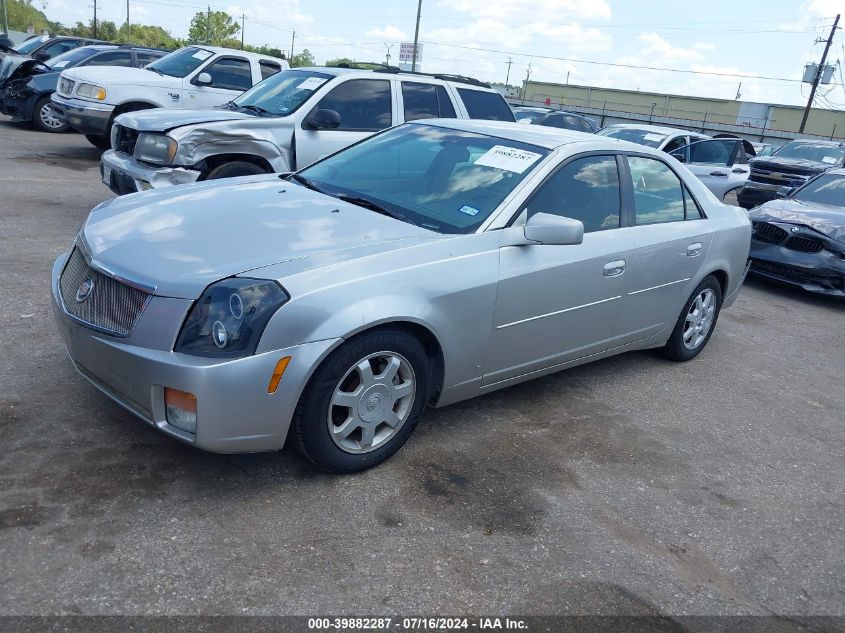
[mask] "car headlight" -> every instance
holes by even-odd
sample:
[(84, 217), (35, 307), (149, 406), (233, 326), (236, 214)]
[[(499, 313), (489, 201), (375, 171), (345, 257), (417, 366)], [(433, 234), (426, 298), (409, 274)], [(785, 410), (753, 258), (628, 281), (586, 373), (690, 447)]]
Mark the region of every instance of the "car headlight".
[(289, 296), (277, 282), (253, 279), (229, 278), (209, 286), (192, 308), (179, 334), (174, 351), (198, 356), (235, 358), (254, 354), (261, 336), (272, 315), (289, 300)]
[(103, 101), (106, 99), (106, 89), (95, 84), (83, 83), (79, 85), (76, 91), (77, 96), (95, 99)]
[(149, 162), (166, 165), (171, 163), (176, 153), (178, 146), (177, 142), (173, 139), (163, 134), (147, 133), (141, 133), (136, 142), (133, 156), (140, 161)]

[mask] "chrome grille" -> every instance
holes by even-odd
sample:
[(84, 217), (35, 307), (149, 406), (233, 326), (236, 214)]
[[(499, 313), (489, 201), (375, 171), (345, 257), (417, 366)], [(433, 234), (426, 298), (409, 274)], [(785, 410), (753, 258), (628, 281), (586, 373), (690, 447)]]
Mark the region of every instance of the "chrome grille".
[(73, 92), (75, 85), (75, 81), (65, 78), (61, 78), (59, 84), (59, 92), (64, 95), (71, 96)]
[[(146, 304), (149, 297), (147, 293), (99, 272), (89, 266), (79, 248), (74, 247), (62, 273), (60, 279), (60, 290), (65, 310), (74, 317), (85, 323), (114, 334), (124, 336), (130, 333)], [(81, 285), (88, 278), (94, 283), (89, 296), (81, 301), (76, 300)]]
[(786, 248), (797, 251), (809, 253), (816, 253), (824, 249), (824, 244), (819, 240), (801, 236), (795, 236), (788, 239), (785, 245)]
[(788, 236), (787, 231), (782, 228), (767, 222), (753, 222), (753, 232), (757, 240), (774, 243), (780, 243)]
[(753, 182), (757, 182), (770, 185), (787, 186), (794, 188), (800, 187), (807, 182), (811, 175), (804, 175), (770, 171), (752, 167), (749, 176), (749, 180)]

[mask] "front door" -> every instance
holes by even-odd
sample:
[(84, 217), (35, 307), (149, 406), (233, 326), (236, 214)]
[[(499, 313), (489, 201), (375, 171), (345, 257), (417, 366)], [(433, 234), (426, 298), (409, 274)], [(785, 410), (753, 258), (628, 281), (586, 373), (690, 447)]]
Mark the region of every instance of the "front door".
[[(313, 107), (297, 126), (295, 134), (296, 169), (301, 169), (316, 161), (394, 124), (396, 120), (396, 110), (391, 89), (392, 82), (387, 79), (352, 79), (338, 84)], [(310, 116), (319, 109), (336, 111), (340, 117), (340, 125), (335, 129), (315, 129), (309, 122)]]
[[(207, 109), (221, 105), (233, 99), (252, 86), (252, 77), (250, 64), (247, 59), (238, 57), (220, 57), (212, 63), (201, 68), (190, 77), (184, 80), (184, 97), (182, 107), (193, 109)], [(208, 74), (212, 80), (210, 84), (199, 84), (199, 76), (203, 74)]]
[(622, 307), (626, 271), (634, 252), (629, 228), (621, 228), (621, 205), (619, 175), (616, 156), (611, 155), (590, 155), (573, 158), (545, 181), (527, 203), (521, 219), (541, 211), (581, 220), (586, 232), (582, 244), (561, 246), (553, 245), (503, 246), (500, 250), (500, 274), (491, 344), (484, 367), (483, 384), (490, 385), (605, 350), (614, 345), (614, 335)]
[(742, 140), (733, 139), (712, 139), (696, 142), (681, 150), (685, 153), (686, 166), (718, 199), (722, 200), (727, 192), (742, 187), (749, 176), (749, 168), (746, 163)]

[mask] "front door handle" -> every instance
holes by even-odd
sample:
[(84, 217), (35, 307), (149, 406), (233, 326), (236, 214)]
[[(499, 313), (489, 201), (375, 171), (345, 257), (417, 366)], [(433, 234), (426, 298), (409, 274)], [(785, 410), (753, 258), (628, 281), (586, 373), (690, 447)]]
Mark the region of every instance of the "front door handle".
[(732, 171), (732, 173), (740, 174), (744, 174), (748, 173), (748, 170), (740, 168), (734, 168)]
[(722, 172), (718, 171), (711, 171), (709, 175), (712, 176), (723, 177), (727, 177), (727, 173)]
[(625, 271), (626, 264), (625, 260), (616, 260), (606, 263), (603, 269), (603, 276), (608, 277), (612, 277), (620, 275)]
[(687, 256), (691, 257), (695, 257), (701, 254), (702, 248), (702, 243), (692, 243), (687, 248)]

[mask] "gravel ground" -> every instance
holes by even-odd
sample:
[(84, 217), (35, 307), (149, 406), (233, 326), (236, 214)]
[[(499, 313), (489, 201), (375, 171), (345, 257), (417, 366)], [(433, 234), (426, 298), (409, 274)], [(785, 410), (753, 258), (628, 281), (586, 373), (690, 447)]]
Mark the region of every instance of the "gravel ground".
[(53, 259), (68, 246), (89, 208), (111, 194), (98, 182), (97, 153), (81, 136), (44, 134), (0, 121), (0, 360), (0, 561), (0, 614), (390, 614), (394, 613), (635, 614), (845, 614), (845, 461), (843, 447), (845, 305), (750, 279), (735, 306), (723, 313), (709, 347), (693, 363), (673, 364), (654, 352), (626, 354), (429, 413), (406, 446), (384, 466), (357, 476), (335, 477), (317, 473), (289, 448), (274, 454), (225, 456), (201, 453), (165, 437), (107, 400), (72, 371), (49, 310), (49, 275)]

